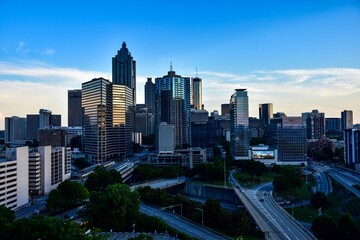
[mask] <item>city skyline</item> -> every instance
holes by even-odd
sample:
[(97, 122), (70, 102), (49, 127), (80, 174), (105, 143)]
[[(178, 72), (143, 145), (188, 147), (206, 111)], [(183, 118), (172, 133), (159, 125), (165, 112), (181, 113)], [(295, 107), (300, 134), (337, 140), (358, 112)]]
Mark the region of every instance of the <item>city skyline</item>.
[[(81, 84), (97, 77), (103, 77), (111, 80), (111, 60), (125, 40), (132, 55), (137, 62), (137, 103), (144, 103), (144, 87), (147, 77), (159, 77), (169, 70), (171, 60), (176, 72), (182, 76), (195, 77), (198, 68), (198, 77), (202, 78), (203, 102), (207, 111), (220, 110), (223, 103), (228, 103), (235, 88), (248, 88), (250, 116), (258, 117), (258, 104), (272, 102), (275, 112), (284, 112), (290, 116), (297, 116), (315, 109), (325, 113), (325, 117), (340, 117), (342, 110), (353, 110), (354, 123), (360, 123), (360, 65), (360, 5), (359, 1), (303, 1), (294, 4), (284, 1), (247, 3), (229, 2), (227, 6), (218, 5), (216, 1), (209, 1), (206, 5), (185, 1), (181, 3), (165, 2), (121, 3), (111, 2), (107, 5), (75, 3), (53, 6), (44, 2), (15, 4), (10, 1), (0, 2), (0, 36), (7, 36), (0, 39), (0, 129), (4, 129), (4, 118), (10, 116), (26, 117), (26, 114), (35, 114), (42, 108), (61, 114), (67, 126), (67, 90), (81, 89)], [(169, 7), (172, 11), (169, 18), (161, 14)], [(162, 36), (169, 34), (176, 36), (169, 41)]]

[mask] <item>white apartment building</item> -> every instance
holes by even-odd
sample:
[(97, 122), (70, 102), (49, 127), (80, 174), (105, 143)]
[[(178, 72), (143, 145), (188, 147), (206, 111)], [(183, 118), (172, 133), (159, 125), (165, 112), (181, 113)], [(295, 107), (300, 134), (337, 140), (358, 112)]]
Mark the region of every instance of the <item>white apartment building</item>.
[(11, 209), (15, 209), (29, 202), (29, 166), (28, 162), (29, 156), (29, 148), (27, 147), (9, 148), (4, 152), (0, 152), (0, 205), (7, 207)]

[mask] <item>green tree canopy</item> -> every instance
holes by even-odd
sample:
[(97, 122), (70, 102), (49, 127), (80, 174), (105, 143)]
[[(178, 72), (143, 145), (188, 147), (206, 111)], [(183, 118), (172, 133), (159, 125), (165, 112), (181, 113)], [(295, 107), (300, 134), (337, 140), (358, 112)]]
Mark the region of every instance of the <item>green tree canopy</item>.
[(77, 182), (67, 180), (61, 183), (60, 183), (57, 189), (52, 190), (49, 194), (47, 201), (46, 206), (49, 210), (63, 210), (70, 209), (76, 206), (88, 198), (89, 194), (89, 193), (85, 187), (81, 184)]
[(344, 214), (338, 218), (338, 229), (337, 227), (338, 232), (338, 236), (342, 238), (340, 239), (346, 240), (359, 239), (359, 230), (357, 225), (353, 218), (348, 214)]
[(89, 210), (89, 221), (92, 226), (100, 228), (104, 231), (107, 231), (111, 229), (114, 231), (118, 231), (131, 230), (133, 218), (134, 220), (138, 214), (139, 210), (140, 202), (138, 193), (135, 191), (131, 192), (129, 187), (126, 185), (117, 183), (119, 184), (110, 185), (106, 188), (104, 192), (94, 192), (91, 194)]
[(319, 240), (333, 240), (337, 239), (337, 227), (334, 221), (331, 216), (327, 215), (321, 215), (316, 218), (313, 223), (311, 229)]
[(206, 225), (211, 226), (215, 226), (213, 227), (219, 226), (219, 220), (221, 216), (222, 209), (221, 208), (220, 202), (216, 199), (208, 199), (205, 203), (203, 211), (204, 211), (204, 222), (206, 222)]
[(321, 192), (317, 192), (311, 197), (310, 202), (314, 207), (319, 208), (321, 207), (324, 208), (328, 207), (330, 204), (330, 203), (325, 194)]
[(86, 229), (81, 228), (80, 226), (75, 223), (71, 221), (66, 221), (60, 218), (53, 218), (42, 216), (37, 216), (29, 220), (25, 218), (13, 222), (6, 228), (2, 228), (0, 232), (0, 239), (13, 239), (36, 240), (40, 239), (63, 240), (70, 240), (75, 239), (79, 240), (96, 239), (104, 239), (104, 237), (95, 235), (86, 235), (85, 233)]
[(103, 166), (99, 166), (95, 168), (94, 172), (90, 174), (85, 183), (85, 186), (90, 192), (95, 191), (103, 191), (105, 190), (107, 186), (118, 183), (122, 183), (122, 178), (121, 174), (117, 171), (113, 169), (109, 171), (104, 167)]

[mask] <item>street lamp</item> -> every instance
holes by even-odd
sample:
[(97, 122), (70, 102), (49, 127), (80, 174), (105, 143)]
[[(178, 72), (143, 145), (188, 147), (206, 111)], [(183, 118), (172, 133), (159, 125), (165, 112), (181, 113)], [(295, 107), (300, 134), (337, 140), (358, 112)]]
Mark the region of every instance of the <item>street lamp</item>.
[(201, 211), (202, 215), (202, 223), (201, 221), (203, 227), (204, 223), (203, 214), (203, 209), (199, 208), (195, 208), (200, 211)]

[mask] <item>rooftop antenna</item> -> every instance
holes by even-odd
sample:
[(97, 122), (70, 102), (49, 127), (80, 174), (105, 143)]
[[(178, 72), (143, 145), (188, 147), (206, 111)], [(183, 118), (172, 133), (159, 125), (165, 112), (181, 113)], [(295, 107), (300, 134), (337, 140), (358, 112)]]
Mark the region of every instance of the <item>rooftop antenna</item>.
[(198, 77), (197, 70), (197, 65), (196, 68), (196, 79)]
[(170, 61), (170, 71), (172, 71), (172, 61)]

